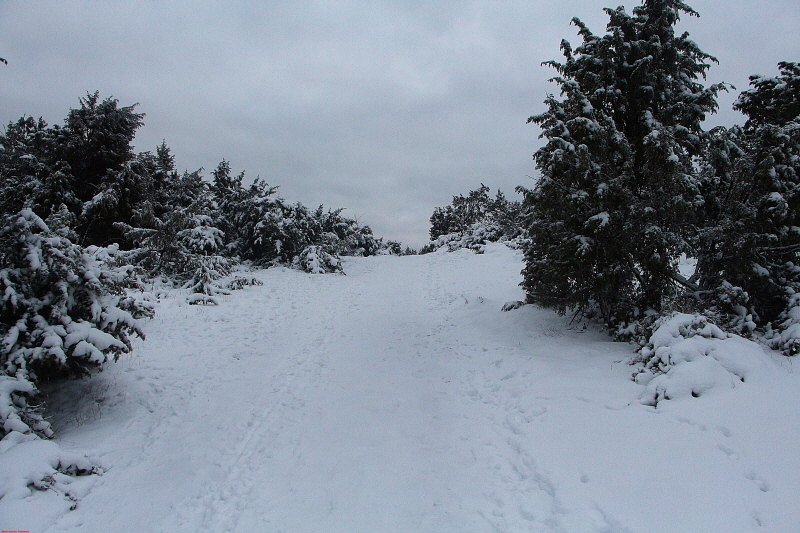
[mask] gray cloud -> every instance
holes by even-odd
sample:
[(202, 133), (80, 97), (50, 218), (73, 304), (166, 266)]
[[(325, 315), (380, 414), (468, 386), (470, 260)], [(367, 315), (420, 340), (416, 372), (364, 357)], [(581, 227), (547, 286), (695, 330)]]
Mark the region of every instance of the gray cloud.
[[(528, 116), (542, 110), (551, 71), (539, 63), (560, 57), (559, 40), (579, 41), (569, 19), (578, 15), (598, 34), (605, 28), (604, 1), (346, 1), (322, 0), (302, 2), (53, 1), (6, 0), (0, 4), (0, 52), (11, 64), (0, 66), (0, 120), (6, 123), (28, 113), (57, 124), (88, 90), (117, 97), (124, 106), (138, 101), (147, 118), (136, 140), (138, 150), (153, 149), (163, 138), (172, 147), (181, 168), (213, 168), (224, 156), (238, 169), (281, 186), (281, 195), (311, 205), (343, 206), (382, 235), (419, 247), (425, 241), (431, 210), (483, 182), (512, 196), (515, 185), (529, 185), (539, 130), (524, 123)], [(713, 2), (706, 0), (689, 2), (702, 16), (680, 22), (702, 49), (718, 57), (721, 65), (712, 67), (708, 82), (726, 80), (739, 89), (720, 99), (721, 113), (708, 121), (710, 125), (742, 122), (729, 107), (752, 73), (772, 74), (780, 60), (800, 60), (800, 41), (796, 37), (800, 7), (795, 0)]]

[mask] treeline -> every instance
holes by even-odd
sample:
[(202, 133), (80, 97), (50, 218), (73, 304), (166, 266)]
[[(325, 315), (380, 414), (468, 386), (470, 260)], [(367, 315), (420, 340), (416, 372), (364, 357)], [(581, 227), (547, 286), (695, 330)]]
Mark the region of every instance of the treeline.
[(201, 170), (178, 172), (170, 149), (164, 142), (153, 152), (134, 152), (132, 142), (145, 117), (132, 106), (120, 107), (117, 100), (94, 93), (80, 100), (80, 108), (70, 110), (63, 125), (48, 126), (43, 120), (24, 117), (8, 125), (0, 138), (0, 280), (2, 292), (0, 324), (0, 436), (17, 439), (35, 434), (50, 436), (50, 430), (36, 401), (38, 383), (70, 375), (81, 375), (131, 350), (131, 335), (143, 336), (137, 320), (154, 314), (152, 304), (129, 295), (129, 290), (152, 280), (188, 289), (190, 303), (216, 304), (216, 296), (255, 281), (241, 277), (224, 287), (220, 280), (239, 262), (260, 266), (286, 264), (314, 273), (341, 271), (340, 255), (365, 256), (381, 253), (399, 253), (401, 244), (376, 238), (370, 228), (342, 215), (343, 209), (308, 208), (277, 196), (277, 188), (257, 179), (246, 185), (243, 172), (235, 175), (224, 159), (206, 180)]
[[(563, 62), (548, 61), (561, 95), (548, 95), (544, 112), (528, 120), (541, 128), (545, 145), (533, 155), (540, 177), (532, 189), (518, 188), (524, 196), (520, 212), (515, 204), (508, 212), (518, 222), (525, 259), (522, 284), (529, 302), (600, 320), (619, 338), (646, 339), (657, 318), (675, 311), (702, 313), (726, 330), (759, 339), (789, 355), (800, 352), (800, 65), (781, 61), (776, 77), (751, 76), (749, 89), (741, 93), (734, 106), (746, 117), (745, 125), (704, 131), (701, 123), (718, 108), (717, 93), (733, 89), (728, 84), (703, 85), (706, 71), (716, 59), (702, 51), (686, 34), (676, 35), (674, 28), (681, 15), (697, 16), (689, 6), (678, 0), (646, 0), (630, 14), (621, 8), (605, 10), (609, 18), (605, 35), (596, 35), (578, 18), (573, 19), (583, 42), (576, 48), (562, 40)], [(456, 220), (474, 224), (472, 205), (489, 206), (483, 188), (454, 199), (453, 206), (436, 210), (431, 218), (431, 247), (437, 248), (459, 240), (444, 237)], [(684, 277), (679, 268), (682, 255), (697, 259), (696, 271)], [(487, 217), (478, 209), (478, 219), (487, 226), (495, 215)]]
[(449, 252), (464, 248), (482, 253), (487, 242), (503, 242), (512, 247), (518, 247), (522, 241), (524, 233), (521, 220), (522, 206), (520, 202), (508, 200), (502, 192), (498, 190), (494, 198), (489, 196), (490, 188), (482, 184), (479, 188), (469, 192), (466, 196), (460, 195), (454, 196), (451, 205), (435, 208), (430, 220), (430, 242), (420, 250), (421, 254), (432, 252), (446, 247)]

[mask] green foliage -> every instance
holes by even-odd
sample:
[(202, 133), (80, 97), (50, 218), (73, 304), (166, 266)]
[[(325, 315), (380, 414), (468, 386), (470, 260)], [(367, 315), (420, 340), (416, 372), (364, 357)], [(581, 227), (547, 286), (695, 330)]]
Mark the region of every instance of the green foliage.
[(766, 77), (755, 75), (750, 77), (750, 84), (753, 88), (742, 93), (733, 107), (749, 117), (745, 127), (749, 129), (755, 129), (763, 125), (770, 125), (780, 127), (796, 121), (800, 113), (800, 64), (788, 62), (781, 62), (777, 64), (781, 75), (777, 77)]
[(29, 208), (44, 219), (63, 203), (75, 216), (75, 231), (83, 245), (105, 245), (114, 242), (126, 243), (113, 223), (118, 221), (129, 223), (140, 204), (148, 198), (153, 188), (148, 154), (135, 155), (131, 144), (137, 130), (143, 123), (143, 115), (134, 112), (135, 106), (119, 107), (116, 99), (100, 100), (98, 92), (80, 100), (80, 109), (71, 109), (62, 127), (48, 127), (44, 121), (25, 117), (7, 127), (4, 135), (0, 136), (0, 186), (2, 215), (11, 215), (23, 208)]

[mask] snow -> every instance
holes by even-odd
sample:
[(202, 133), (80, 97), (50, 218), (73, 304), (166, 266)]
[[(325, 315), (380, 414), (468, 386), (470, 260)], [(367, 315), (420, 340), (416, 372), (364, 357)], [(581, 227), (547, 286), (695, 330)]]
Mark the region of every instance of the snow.
[(736, 388), (746, 382), (751, 383), (754, 379), (766, 384), (772, 381), (772, 362), (759, 345), (736, 335), (727, 334), (701, 316), (682, 313), (677, 313), (662, 322), (650, 338), (650, 345), (642, 349), (642, 357), (649, 360), (642, 372), (635, 377), (637, 382), (647, 385), (646, 391), (642, 398), (644, 404), (655, 405), (664, 400), (672, 400), (688, 396), (699, 397), (714, 389)]
[[(719, 382), (695, 399), (690, 393), (650, 406), (640, 402), (650, 386), (631, 380), (633, 346), (611, 342), (606, 334), (530, 305), (502, 313), (503, 303), (522, 300), (520, 253), (490, 242), (481, 255), (466, 251), (418, 256), (385, 256), (343, 259), (345, 275), (311, 275), (283, 267), (249, 273), (263, 283), (219, 298), (219, 306), (189, 306), (183, 290), (164, 295), (135, 350), (90, 379), (74, 381), (50, 391), (56, 442), (17, 440), (0, 457), (0, 529), (89, 532), (524, 532), (792, 532), (800, 530), (800, 461), (794, 448), (800, 438), (800, 379), (790, 360), (710, 329), (687, 339), (678, 320), (661, 331), (652, 347), (676, 350), (681, 342), (713, 344), (705, 349), (718, 369), (745, 375), (745, 382)], [(57, 468), (81, 461), (101, 470), (98, 475), (76, 476)], [(690, 356), (673, 360), (672, 370), (689, 365)], [(35, 490), (35, 481), (52, 485), (46, 490)]]
[(770, 272), (764, 267), (756, 263), (753, 263), (752, 270), (755, 275), (762, 277), (768, 277), (770, 276)]
[(691, 278), (694, 274), (696, 270), (697, 263), (697, 259), (692, 257), (688, 257), (684, 252), (680, 255), (678, 267), (679, 273), (687, 279)]
[(606, 210), (600, 213), (589, 218), (588, 221), (598, 221), (598, 227), (603, 227), (607, 225), (610, 219), (610, 215)]

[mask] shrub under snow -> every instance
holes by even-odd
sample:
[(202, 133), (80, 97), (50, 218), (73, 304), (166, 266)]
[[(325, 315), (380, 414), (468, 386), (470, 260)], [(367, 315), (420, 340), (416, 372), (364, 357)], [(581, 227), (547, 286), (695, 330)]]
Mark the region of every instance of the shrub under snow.
[(192, 276), (183, 288), (189, 289), (191, 293), (187, 300), (190, 304), (219, 305), (216, 296), (231, 294), (228, 290), (219, 285), (217, 280), (230, 273), (230, 264), (228, 260), (218, 254), (224, 243), (224, 233), (213, 225), (211, 218), (205, 215), (196, 215), (192, 218), (190, 227), (178, 233), (178, 239), (183, 245), (186, 251), (188, 264), (187, 271), (193, 272)]
[(192, 269), (194, 272), (192, 278), (183, 286), (192, 293), (187, 297), (188, 304), (218, 305), (219, 302), (216, 297), (220, 295), (229, 295), (231, 292), (219, 284), (218, 280), (229, 273), (230, 268), (228, 262), (222, 256), (206, 256), (198, 255), (193, 257), (192, 262)]
[(295, 257), (293, 262), (293, 266), (306, 272), (314, 274), (320, 274), (338, 272), (343, 272), (340, 259), (334, 255), (327, 252), (320, 246), (313, 245), (305, 248), (301, 254)]
[(0, 453), (4, 459), (0, 463), (0, 498), (9, 501), (28, 499), (35, 491), (52, 491), (65, 499), (65, 503), (70, 509), (74, 509), (78, 501), (91, 486), (92, 482), (78, 477), (100, 472), (101, 468), (93, 461), (83, 456), (65, 451), (55, 442), (38, 439), (31, 435), (15, 434), (16, 438), (11, 443), (7, 438), (0, 442)]
[(677, 313), (661, 319), (656, 325), (647, 345), (641, 349), (640, 355), (634, 362), (643, 363), (634, 375), (634, 381), (647, 386), (641, 400), (643, 404), (655, 406), (661, 401), (702, 395), (717, 387), (735, 387), (755, 377), (769, 367), (770, 361), (759, 344), (736, 335), (724, 332), (701, 315)]
[(522, 237), (518, 235), (511, 237), (506, 234), (503, 229), (496, 225), (478, 222), (474, 224), (464, 232), (459, 232), (442, 235), (431, 241), (424, 249), (426, 251), (436, 251), (441, 250), (451, 252), (461, 249), (468, 249), (480, 254), (485, 252), (486, 242), (500, 242), (514, 249), (518, 248)]
[(430, 233), (431, 241), (419, 252), (426, 253), (442, 250), (450, 252), (465, 248), (482, 254), (487, 242), (502, 242), (516, 249), (523, 240), (521, 222), (521, 203), (509, 200), (499, 191), (494, 199), (489, 197), (489, 188), (482, 184), (480, 188), (469, 192), (466, 197), (462, 195), (454, 196), (452, 204), (443, 208), (437, 207), (430, 219), (431, 224)]

